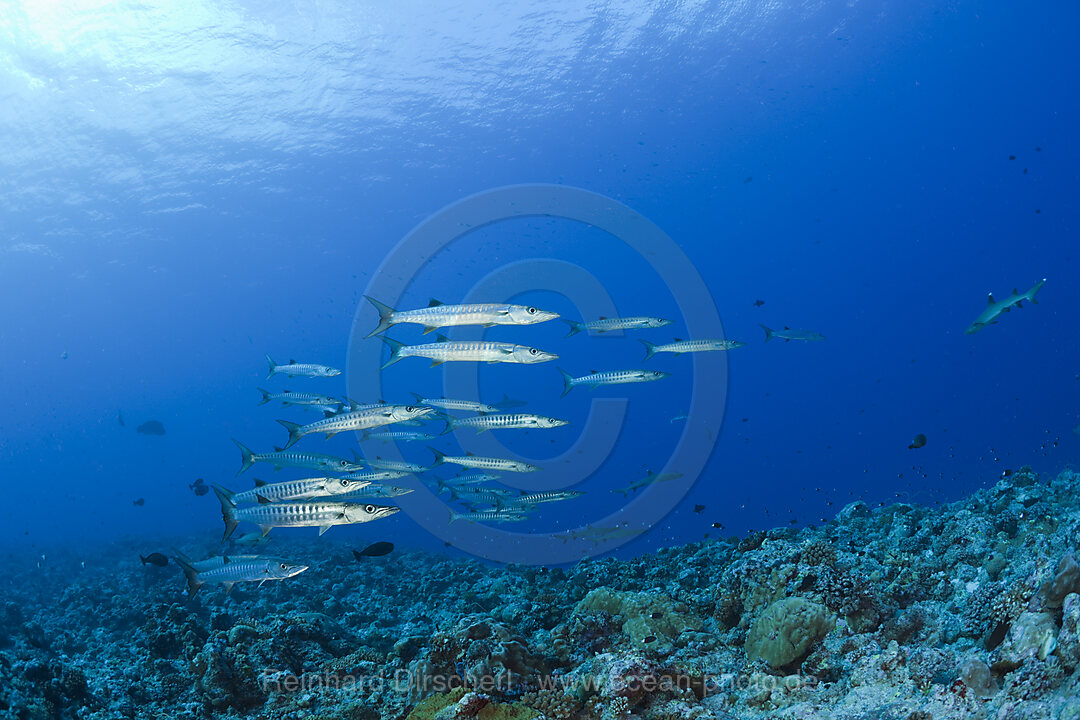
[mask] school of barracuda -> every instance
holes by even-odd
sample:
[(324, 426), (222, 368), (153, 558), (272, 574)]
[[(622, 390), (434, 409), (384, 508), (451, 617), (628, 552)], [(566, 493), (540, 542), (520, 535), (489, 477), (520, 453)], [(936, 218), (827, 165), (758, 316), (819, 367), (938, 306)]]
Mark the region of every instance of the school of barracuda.
[[(235, 545), (260, 545), (272, 530), (280, 528), (317, 527), (321, 536), (334, 526), (373, 522), (395, 515), (401, 508), (378, 502), (411, 493), (416, 488), (382, 481), (410, 478), (433, 468), (456, 464), (466, 471), (451, 479), (433, 478), (436, 496), (445, 491), (465, 509), (449, 509), (447, 521), (502, 523), (523, 521), (542, 504), (579, 498), (583, 491), (525, 492), (496, 486), (502, 473), (530, 473), (541, 468), (512, 458), (453, 455), (429, 445), (435, 459), (429, 466), (378, 457), (364, 458), (354, 451), (352, 460), (291, 449), (306, 436), (316, 434), (329, 438), (340, 432), (358, 432), (363, 440), (378, 439), (388, 442), (433, 441), (457, 428), (470, 428), (479, 432), (513, 429), (550, 429), (568, 426), (569, 420), (526, 412), (506, 412), (525, 404), (508, 398), (496, 405), (455, 398), (428, 398), (414, 393), (415, 403), (362, 402), (312, 392), (272, 391), (260, 388), (262, 406), (275, 401), (283, 407), (323, 411), (324, 418), (306, 423), (277, 420), (288, 432), (287, 441), (268, 452), (255, 452), (234, 438), (242, 456), (239, 475), (257, 463), (311, 471), (318, 475), (279, 482), (255, 481), (254, 488), (236, 491), (215, 483), (212, 487), (220, 503), (224, 526), (223, 543), (230, 540), (239, 524), (254, 525), (259, 530), (230, 541)], [(494, 303), (451, 305), (432, 300), (427, 308), (399, 311), (368, 297), (380, 316), (370, 338), (404, 322), (421, 325), (425, 334), (447, 327), (465, 326), (530, 325), (559, 318), (559, 314), (530, 306)], [(237, 582), (283, 581), (305, 572), (307, 565), (276, 556), (228, 553), (195, 562), (176, 549), (173, 556), (186, 575), (189, 595), (193, 595), (204, 585), (223, 585), (227, 594)], [(559, 355), (531, 346), (504, 342), (450, 340), (440, 335), (437, 342), (410, 345), (381, 335), (391, 354), (383, 370), (407, 357), (428, 358), (432, 367), (448, 362), (537, 364), (557, 359)], [(670, 373), (637, 369), (594, 371), (577, 379), (562, 369), (565, 395), (571, 388), (656, 381), (668, 377)], [(664, 327), (672, 322), (663, 318), (640, 316), (579, 322), (566, 320), (573, 334)], [(267, 354), (268, 380), (278, 375), (293, 378), (324, 378), (340, 376), (342, 371), (326, 365), (292, 360), (279, 365)], [(665, 346), (644, 342), (648, 359), (658, 352), (683, 353), (737, 348), (743, 343), (721, 340), (678, 340)], [(421, 425), (435, 418), (446, 424), (440, 433), (394, 429)], [(624, 494), (668, 476), (651, 475), (623, 490)], [(472, 413), (463, 418), (449, 413)]]

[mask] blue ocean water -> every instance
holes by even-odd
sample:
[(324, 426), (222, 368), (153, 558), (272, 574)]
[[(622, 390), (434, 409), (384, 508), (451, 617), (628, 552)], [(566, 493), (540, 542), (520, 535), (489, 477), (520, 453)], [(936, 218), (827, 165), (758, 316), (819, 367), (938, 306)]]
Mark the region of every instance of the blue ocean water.
[[(726, 383), (691, 384), (692, 357), (660, 357), (643, 365), (639, 337), (662, 343), (686, 335), (686, 313), (649, 259), (595, 228), (559, 218), (527, 217), (480, 228), (421, 265), (398, 307), (464, 300), (491, 274), (521, 262), (563, 261), (596, 280), (622, 314), (670, 317), (674, 325), (615, 338), (566, 337), (564, 324), (489, 329), (484, 337), (532, 344), (561, 354), (556, 364), (479, 368), (480, 400), (521, 399), (530, 411), (571, 419), (568, 428), (498, 435), (507, 448), (540, 464), (572, 451), (596, 398), (627, 398), (627, 414), (601, 467), (571, 485), (585, 496), (548, 508), (515, 532), (548, 532), (600, 521), (621, 506), (616, 489), (663, 467), (679, 440), (691, 397), (724, 409), (724, 424), (703, 428), (716, 443), (707, 466), (671, 513), (617, 552), (628, 556), (712, 536), (821, 522), (851, 500), (936, 502), (961, 497), (1020, 465), (1055, 473), (1080, 451), (1080, 372), (1076, 334), (1077, 123), (1075, 5), (1060, 2), (1033, 8), (1007, 3), (553, 3), (538, 9), (522, 3), (270, 5), (25, 2), (0, 9), (1, 166), (0, 327), (5, 366), (0, 422), (1, 542), (15, 551), (134, 538), (212, 537), (221, 530), (217, 501), (187, 488), (198, 477), (236, 489), (301, 472), (261, 470), (233, 478), (241, 459), (230, 437), (264, 451), (287, 437), (274, 419), (305, 415), (258, 404), (258, 387), (343, 394), (354, 378), (266, 380), (265, 354), (346, 368), (378, 317), (363, 299), (388, 255), (412, 229), (454, 202), (504, 186), (548, 183), (607, 196), (647, 218), (679, 245), (711, 292), (726, 337), (748, 343), (711, 362), (727, 369)], [(562, 393), (557, 364), (572, 372), (654, 366), (673, 375), (654, 384)], [(335, 535), (441, 549), (444, 541), (428, 524), (403, 513), (376, 526), (333, 529)], [(388, 401), (443, 393), (446, 374), (409, 359), (384, 373)], [(987, 302), (1048, 278), (1038, 300), (974, 335), (963, 332)], [(532, 303), (580, 320), (571, 298), (543, 287), (495, 300)], [(761, 326), (816, 329), (824, 342), (765, 342)], [(357, 440), (344, 435), (296, 447), (349, 456)], [(409, 461), (430, 463), (432, 455), (421, 443), (400, 450)], [(164, 436), (138, 434), (135, 426), (155, 418), (166, 426)], [(450, 451), (476, 440), (464, 432), (437, 441)], [(419, 343), (419, 330), (394, 330), (389, 335)], [(927, 446), (908, 449), (919, 432)]]

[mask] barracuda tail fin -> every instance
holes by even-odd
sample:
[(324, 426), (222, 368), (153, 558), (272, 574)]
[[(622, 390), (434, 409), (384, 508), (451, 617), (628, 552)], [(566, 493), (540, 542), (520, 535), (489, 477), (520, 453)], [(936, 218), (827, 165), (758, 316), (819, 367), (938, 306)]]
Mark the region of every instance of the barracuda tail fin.
[(284, 420), (277, 420), (289, 433), (289, 439), (283, 449), (287, 449), (294, 445), (301, 437), (299, 431), (301, 427), (299, 424)]
[(241, 451), (242, 455), (242, 468), (236, 473), (238, 475), (250, 468), (254, 463), (254, 453), (240, 442), (234, 438), (233, 441)]
[(523, 401), (511, 398), (506, 394), (504, 392), (504, 397), (502, 401), (493, 404), (500, 409), (505, 410), (526, 405), (527, 403)]
[(453, 431), (458, 425), (457, 419), (445, 413), (439, 413), (446, 424), (441, 434), (445, 435)]
[[(445, 459), (446, 455), (439, 450), (429, 446), (429, 450), (431, 450), (435, 456), (435, 462), (429, 467), (433, 468), (445, 463)], [(440, 488), (440, 492), (442, 488), (442, 482), (440, 479)]]
[(1045, 278), (1040, 281), (1032, 288), (1025, 294), (1026, 299), (1034, 304), (1038, 304), (1038, 301), (1036, 299), (1036, 293), (1047, 283)]
[(585, 326), (584, 323), (578, 322), (571, 320), (563, 318), (563, 322), (567, 323), (570, 328), (566, 338), (577, 334), (585, 330)]
[(573, 377), (561, 368), (558, 368), (563, 378), (564, 388), (562, 394), (563, 397), (569, 393), (574, 387)]
[(765, 343), (772, 339), (775, 335), (775, 331), (767, 326), (761, 325), (759, 326), (764, 330), (766, 335), (765, 338)]
[(384, 336), (380, 339), (391, 349), (391, 355), (387, 362), (382, 365), (380, 369), (384, 369), (402, 359), (401, 350), (405, 347), (404, 343), (392, 339)]
[(278, 365), (267, 353), (266, 358), (268, 362), (269, 368), (267, 379), (271, 379), (277, 372)]
[(645, 346), (646, 350), (646, 354), (644, 360), (646, 361), (652, 358), (656, 354), (655, 347), (656, 349), (656, 344), (643, 340), (638, 340)]
[(236, 507), (233, 497), (233, 493), (214, 484), (213, 488), (220, 502), (225, 527), (222, 542), (224, 543), (232, 534), (237, 526), (236, 513)]
[(268, 403), (271, 399), (271, 393), (263, 388), (257, 388), (262, 395), (262, 400), (257, 404), (262, 405)]
[(379, 314), (380, 318), (378, 326), (365, 337), (371, 337), (385, 331), (395, 324), (393, 317), (394, 313), (394, 309), (370, 297), (365, 295), (365, 298), (375, 307)]
[(203, 583), (198, 577), (198, 572), (194, 567), (190, 559), (181, 552), (174, 550), (172, 557), (175, 562), (181, 567), (185, 575), (188, 586), (187, 590), (189, 598), (195, 596)]

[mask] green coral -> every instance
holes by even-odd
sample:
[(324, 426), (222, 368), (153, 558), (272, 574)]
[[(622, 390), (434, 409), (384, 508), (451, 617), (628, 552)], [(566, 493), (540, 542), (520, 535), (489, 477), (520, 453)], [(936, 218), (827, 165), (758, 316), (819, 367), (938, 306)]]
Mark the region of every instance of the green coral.
[(674, 641), (685, 631), (694, 631), (700, 629), (700, 620), (691, 614), (685, 604), (675, 602), (670, 598), (661, 594), (612, 591), (603, 587), (592, 590), (575, 608), (574, 615), (602, 611), (623, 618), (622, 632), (629, 637), (635, 647), (648, 649), (663, 653), (671, 652), (674, 648)]
[[(407, 716), (406, 720), (435, 720), (441, 711), (452, 706), (464, 697), (466, 693), (465, 689), (459, 687), (447, 693), (431, 695), (419, 703)], [(492, 702), (479, 709), (475, 716), (478, 720), (532, 720), (542, 716), (539, 712), (519, 703), (506, 704)]]
[(799, 597), (789, 597), (772, 603), (753, 623), (744, 646), (749, 658), (760, 658), (774, 668), (787, 666), (806, 654), (814, 643), (826, 635), (833, 627), (836, 619), (822, 606)]

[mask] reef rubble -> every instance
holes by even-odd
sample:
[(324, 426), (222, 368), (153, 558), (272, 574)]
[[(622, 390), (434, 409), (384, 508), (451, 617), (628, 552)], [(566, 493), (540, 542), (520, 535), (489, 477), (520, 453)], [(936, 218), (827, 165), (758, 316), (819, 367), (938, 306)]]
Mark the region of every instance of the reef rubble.
[(13, 563), (0, 609), (0, 720), (155, 718), (213, 718), (389, 720), (745, 719), (926, 720), (1080, 720), (1080, 474), (1067, 470), (1046, 481), (1025, 468), (958, 502), (933, 508), (903, 503), (876, 508), (855, 501), (829, 522), (813, 528), (786, 528), (668, 548), (633, 560), (595, 559), (560, 568), (502, 566), (409, 551), (360, 566), (342, 561), (347, 549), (331, 544), (301, 580), (184, 598), (177, 569), (143, 566), (128, 548), (41, 565)]

